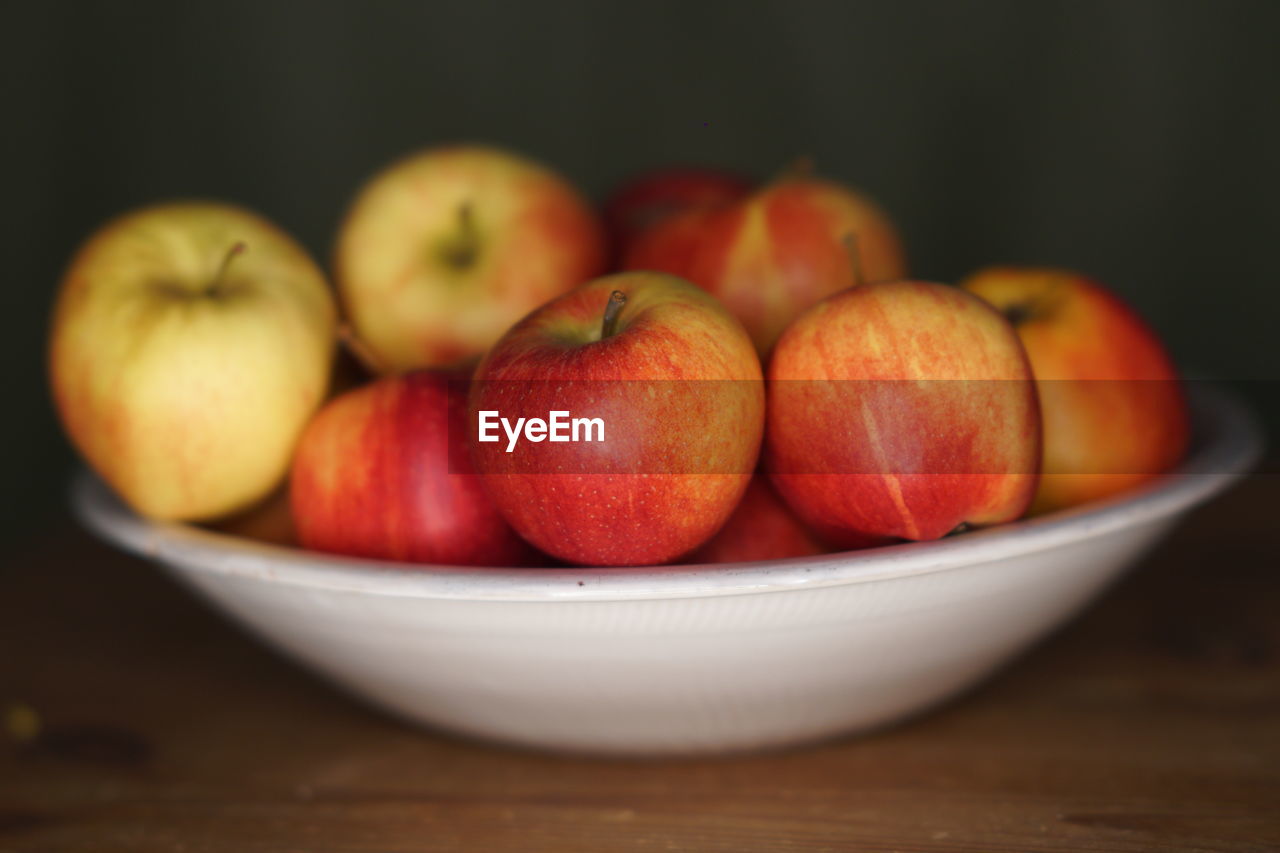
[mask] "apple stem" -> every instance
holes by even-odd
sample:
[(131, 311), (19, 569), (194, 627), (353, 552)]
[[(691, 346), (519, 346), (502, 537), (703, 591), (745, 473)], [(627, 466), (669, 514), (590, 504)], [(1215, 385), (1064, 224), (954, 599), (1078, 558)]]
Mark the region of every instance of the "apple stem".
[(1022, 303), (1014, 303), (1004, 308), (1003, 313), (1009, 323), (1015, 328), (1019, 327), (1030, 320), (1035, 315), (1030, 305)]
[(237, 241), (228, 249), (215, 273), (211, 282), (206, 289), (207, 295), (215, 295), (221, 291), (225, 276), (233, 260), (243, 254), (247, 249), (247, 245), (242, 241)]
[(860, 249), (856, 233), (848, 232), (841, 239), (850, 260), (853, 282), (853, 286), (859, 286), (865, 283)]
[(374, 376), (386, 376), (392, 372), (388, 365), (378, 357), (347, 323), (340, 323), (337, 329), (337, 337), (340, 343), (363, 368), (370, 374)]
[(626, 294), (615, 289), (611, 294), (605, 308), (601, 330), (601, 340), (615, 335), (619, 315), (627, 300)]
[(479, 251), (478, 240), (472, 206), (469, 201), (463, 201), (458, 205), (456, 213), (458, 230), (455, 236), (448, 240), (440, 250), (445, 262), (454, 269), (465, 270), (474, 263)]

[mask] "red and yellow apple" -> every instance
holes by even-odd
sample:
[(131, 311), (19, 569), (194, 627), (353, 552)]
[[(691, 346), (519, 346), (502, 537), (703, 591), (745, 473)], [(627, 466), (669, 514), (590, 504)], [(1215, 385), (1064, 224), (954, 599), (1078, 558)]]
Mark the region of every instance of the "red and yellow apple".
[(779, 339), (770, 363), (765, 462), (775, 487), (802, 520), (838, 545), (860, 547), (870, 538), (934, 540), (963, 525), (989, 525), (1016, 519), (1025, 512), (1034, 491), (1040, 452), (1040, 427), (1034, 382), (1019, 340), (1009, 323), (989, 305), (957, 288), (922, 282), (892, 282), (854, 287), (821, 301), (799, 317)]
[(1097, 500), (1134, 487), (1170, 469), (1184, 456), (1189, 438), (1189, 414), (1176, 369), (1155, 332), (1121, 299), (1099, 283), (1072, 271), (1040, 268), (993, 267), (971, 275), (961, 286), (990, 303), (1010, 319), (1026, 350), (1038, 385), (1044, 429), (1042, 475), (1032, 510), (1042, 512)]
[[(764, 394), (759, 360), (742, 326), (713, 297), (685, 281), (659, 273), (626, 273), (598, 279), (543, 306), (509, 330), (475, 370), (471, 407), (474, 464), (498, 510), (524, 538), (551, 555), (572, 563), (615, 566), (665, 563), (685, 555), (710, 538), (734, 510), (755, 468), (763, 428)], [(546, 435), (546, 421), (557, 410), (574, 419), (600, 420), (596, 440), (560, 441)], [(544, 421), (537, 435), (525, 427), (525, 442), (481, 441), (480, 422), (487, 412), (512, 424)]]
[(500, 517), (472, 471), (467, 451), (466, 375), (436, 370), (421, 370), (383, 378), (335, 398), (322, 409), (305, 430), (294, 461), (290, 485), (292, 514), (301, 544), (315, 550), (378, 559), (451, 565), (516, 566), (529, 564), (531, 551)]
[(189, 202), (156, 205), (121, 216), (100, 229), (78, 250), (62, 282), (52, 324), (50, 370), (54, 401), (70, 439), (93, 468), (139, 513), (158, 519), (204, 520), (241, 511), (263, 499), (284, 478), (298, 435), (326, 393), (333, 351), (336, 309), (321, 270), (295, 241), (268, 221), (244, 209), (223, 204)]
[(836, 183), (805, 176), (783, 176), (736, 203), (714, 207), (700, 207), (666, 218), (637, 236), (624, 261), (624, 268), (661, 270), (687, 279), (715, 294), (746, 327), (761, 354), (767, 354), (784, 328), (801, 312), (819, 300), (859, 282), (897, 279), (905, 275), (904, 253), (896, 229), (885, 213), (868, 198)]
[(824, 553), (830, 550), (818, 537), (804, 525), (778, 496), (764, 475), (758, 475), (753, 478), (737, 507), (719, 532), (690, 556), (688, 563), (727, 563), (748, 562), (808, 556)]
[(396, 370), (457, 364), (483, 353), (507, 328), (538, 305), (602, 273), (607, 260), (604, 231), (591, 207), (566, 181), (543, 166), (509, 152), (478, 146), (435, 148), (400, 161), (374, 177), (359, 194), (340, 229), (333, 266), (340, 296), (354, 331), (385, 369)]
[(617, 188), (606, 200), (603, 206), (604, 220), (612, 238), (615, 250), (620, 257), (624, 257), (638, 236), (653, 225), (675, 214), (694, 209), (714, 208), (740, 200), (751, 192), (753, 185), (744, 177), (729, 171), (704, 167), (666, 167), (638, 175)]

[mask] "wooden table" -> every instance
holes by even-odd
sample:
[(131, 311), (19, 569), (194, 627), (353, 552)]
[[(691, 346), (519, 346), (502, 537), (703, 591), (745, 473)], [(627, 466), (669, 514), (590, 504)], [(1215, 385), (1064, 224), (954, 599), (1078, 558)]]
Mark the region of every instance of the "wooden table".
[(1201, 513), (1090, 611), (992, 680), (934, 714), (865, 739), (844, 739), (784, 753), (724, 759), (639, 762), (562, 757), (515, 751), (413, 729), (369, 709), (259, 646), (148, 565), (93, 541), (67, 520), (21, 549), (7, 548), (0, 583), (0, 851), (322, 851), (903, 850), (1275, 850), (1280, 841), (1280, 476), (1258, 477)]

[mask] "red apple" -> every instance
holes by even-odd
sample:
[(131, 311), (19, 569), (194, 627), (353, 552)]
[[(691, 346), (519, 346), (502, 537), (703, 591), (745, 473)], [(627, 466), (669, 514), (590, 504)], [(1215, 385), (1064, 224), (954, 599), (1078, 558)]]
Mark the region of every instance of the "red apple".
[(171, 520), (208, 520), (240, 512), (262, 500), (283, 481), (300, 432), (325, 396), (334, 349), (335, 307), (324, 276), (305, 250), (275, 225), (242, 208), (210, 201), (157, 204), (122, 216), (102, 227), (77, 253), (64, 277), (55, 311), (50, 346), (50, 376), (55, 403), (70, 438), (89, 463), (135, 510), (150, 517)]
[(930, 541), (963, 525), (985, 525), (1014, 520), (1024, 513), (1034, 491), (1040, 451), (1040, 424), (1031, 372), (1015, 331), (996, 310), (959, 289), (919, 281), (856, 286), (826, 299), (802, 314), (781, 337), (771, 359), (765, 460), (774, 485), (802, 520), (817, 529), (840, 537), (836, 544), (863, 544), (868, 536)]
[[(522, 536), (542, 550), (574, 564), (631, 565), (664, 563), (685, 555), (713, 535), (733, 511), (754, 470), (763, 428), (764, 400), (760, 363), (743, 328), (715, 299), (687, 282), (660, 273), (627, 273), (601, 278), (547, 304), (516, 325), (496, 344), (476, 370), (471, 406), (474, 463), (499, 511)], [(558, 410), (574, 420), (600, 420), (597, 432), (587, 426), (578, 441), (555, 439), (544, 427), (534, 434), (527, 425), (531, 419), (550, 421)], [(523, 442), (480, 441), (486, 411), (512, 424), (526, 423)]]
[(730, 171), (701, 167), (668, 167), (647, 172), (633, 178), (614, 191), (603, 205), (604, 218), (619, 256), (624, 256), (640, 233), (671, 215), (693, 209), (713, 208), (737, 201), (750, 193), (753, 185), (744, 177)]
[(991, 303), (1011, 320), (1023, 343), (1038, 383), (1044, 428), (1044, 453), (1041, 480), (1033, 506), (1036, 513), (1092, 501), (1127, 490), (1172, 468), (1184, 455), (1189, 439), (1189, 416), (1178, 374), (1156, 333), (1126, 304), (1106, 287), (1075, 272), (1053, 269), (998, 267), (977, 272), (962, 283), (964, 288)]
[(905, 260), (897, 231), (887, 216), (869, 199), (836, 183), (803, 176), (785, 176), (732, 205), (694, 209), (667, 218), (640, 234), (624, 259), (624, 268), (661, 270), (686, 278), (713, 293), (743, 322), (761, 354), (767, 354), (784, 328), (801, 312), (819, 300), (859, 282), (897, 279), (905, 275)]
[(814, 533), (804, 526), (790, 509), (777, 495), (765, 476), (757, 475), (752, 480), (736, 509), (719, 532), (690, 556), (690, 563), (731, 563), (759, 561), (816, 555), (830, 551)]
[(566, 181), (542, 166), (511, 153), (476, 145), (428, 150), (401, 161), (374, 177), (357, 197), (339, 233), (334, 264), (338, 288), (353, 329), (383, 367), (396, 370), (456, 364), (483, 353), (509, 326), (537, 306), (602, 273), (607, 259), (604, 231), (587, 202)]
[(531, 551), (499, 516), (471, 469), (467, 451), (466, 384), (462, 374), (424, 370), (384, 378), (335, 398), (322, 409), (305, 431), (294, 462), (290, 487), (292, 513), (302, 546), (316, 550), (388, 560), (454, 565), (515, 566), (528, 564)]

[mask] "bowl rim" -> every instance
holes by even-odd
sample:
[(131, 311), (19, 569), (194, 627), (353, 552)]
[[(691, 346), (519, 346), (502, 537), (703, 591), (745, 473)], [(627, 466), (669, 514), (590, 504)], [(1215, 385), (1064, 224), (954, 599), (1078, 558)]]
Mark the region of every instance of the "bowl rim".
[(1187, 382), (1195, 434), (1192, 451), (1176, 470), (1124, 494), (1090, 504), (930, 542), (906, 543), (861, 550), (761, 562), (607, 568), (490, 568), (420, 565), (334, 555), (254, 541), (184, 523), (151, 521), (135, 514), (87, 467), (73, 477), (70, 499), (76, 516), (102, 538), (128, 551), (185, 571), (250, 578), (269, 583), (379, 596), (487, 601), (601, 601), (703, 597), (863, 583), (963, 567), (1051, 549), (1173, 516), (1215, 496), (1248, 472), (1262, 455), (1263, 434), (1255, 416), (1236, 395), (1205, 382)]

